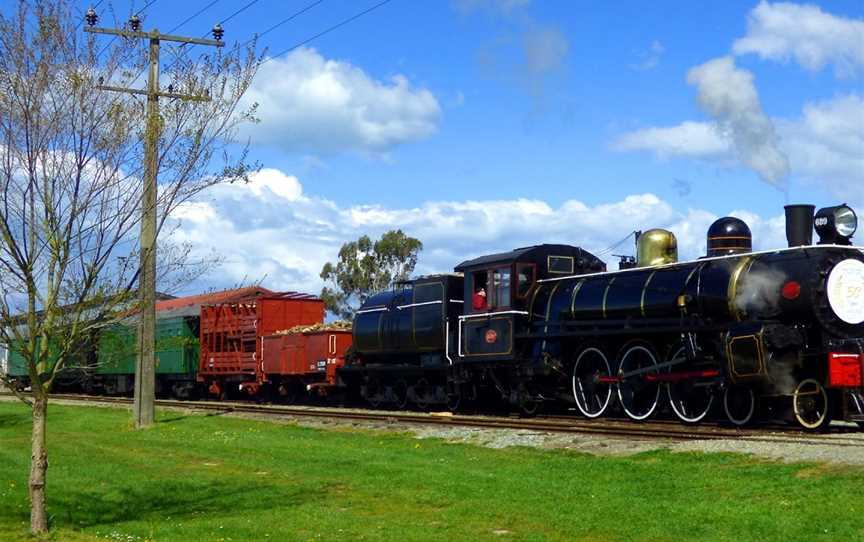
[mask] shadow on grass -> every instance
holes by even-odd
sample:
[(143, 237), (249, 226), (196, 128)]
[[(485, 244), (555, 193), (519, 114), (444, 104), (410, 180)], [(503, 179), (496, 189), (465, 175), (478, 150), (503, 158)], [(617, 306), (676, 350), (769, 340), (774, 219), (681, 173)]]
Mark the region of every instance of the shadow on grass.
[(131, 486), (114, 485), (107, 490), (87, 489), (55, 490), (50, 506), (55, 527), (67, 526), (77, 528), (104, 526), (122, 522), (171, 519), (186, 521), (197, 518), (243, 515), (247, 509), (251, 514), (257, 513), (262, 505), (262, 498), (273, 506), (285, 508), (326, 501), (330, 492), (329, 487), (282, 486), (257, 482), (253, 484), (246, 480), (201, 482), (176, 480), (144, 483)]
[(185, 414), (162, 418), (157, 419), (157, 423), (171, 423), (186, 420), (192, 418), (203, 418), (223, 416), (234, 411), (232, 410), (224, 410), (220, 411), (215, 411), (204, 414), (197, 413), (193, 414)]
[(26, 424), (30, 422), (30, 417), (28, 413), (24, 413), (20, 414), (0, 414), (0, 428), (21, 426)]

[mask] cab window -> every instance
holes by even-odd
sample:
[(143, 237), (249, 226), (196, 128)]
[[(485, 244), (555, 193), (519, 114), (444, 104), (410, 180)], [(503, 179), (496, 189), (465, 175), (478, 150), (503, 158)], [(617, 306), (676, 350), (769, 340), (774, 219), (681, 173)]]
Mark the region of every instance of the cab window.
[(533, 264), (519, 264), (517, 267), (517, 288), (516, 297), (522, 299), (526, 298), (535, 281), (535, 272), (536, 266)]
[(511, 304), (510, 293), (511, 295), (511, 272), (509, 267), (503, 267), (492, 270), (492, 284), (491, 288), (493, 292), (491, 306), (498, 308), (505, 307), (509, 307)]
[(574, 271), (574, 258), (569, 256), (559, 256), (549, 255), (547, 263), (548, 272), (552, 274), (572, 274)]
[(484, 270), (483, 271), (473, 272), (472, 277), (471, 308), (473, 312), (486, 312), (489, 307), (489, 303), (491, 299), (488, 284), (489, 275), (488, 271)]

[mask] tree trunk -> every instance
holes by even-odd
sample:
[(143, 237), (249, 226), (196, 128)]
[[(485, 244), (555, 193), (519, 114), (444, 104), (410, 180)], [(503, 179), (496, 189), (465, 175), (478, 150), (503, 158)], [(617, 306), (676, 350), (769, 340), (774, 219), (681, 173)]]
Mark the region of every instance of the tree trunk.
[(31, 466), (29, 482), (29, 491), (31, 503), (31, 533), (40, 534), (48, 531), (45, 488), (48, 465), (46, 443), (46, 423), (48, 398), (43, 394), (35, 394), (32, 410), (32, 443)]

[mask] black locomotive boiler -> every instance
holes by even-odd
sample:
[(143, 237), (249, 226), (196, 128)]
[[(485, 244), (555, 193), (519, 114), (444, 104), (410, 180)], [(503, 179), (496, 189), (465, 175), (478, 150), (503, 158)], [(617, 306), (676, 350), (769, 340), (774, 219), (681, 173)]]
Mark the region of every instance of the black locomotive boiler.
[[(615, 409), (636, 420), (648, 419), (666, 402), (681, 421), (693, 423), (703, 420), (716, 408), (731, 422), (742, 426), (754, 418), (759, 402), (787, 408), (792, 419), (809, 430), (824, 427), (834, 417), (864, 423), (864, 252), (850, 244), (858, 222), (853, 210), (844, 205), (818, 211), (806, 206), (786, 206), (788, 248), (753, 252), (749, 228), (740, 220), (726, 216), (713, 224), (708, 233), (706, 257), (678, 263), (675, 235), (664, 230), (649, 230), (638, 238), (635, 267), (607, 272), (602, 261), (580, 248), (563, 245), (541, 245), (474, 259), (456, 266), (457, 274), (423, 279), (370, 299), (357, 314), (354, 335), (355, 358), (348, 370), (364, 379), (364, 395), (374, 401), (433, 403), (447, 401), (452, 408), (481, 389), (492, 390), (530, 414), (544, 401), (566, 400), (587, 417), (600, 417)], [(447, 283), (433, 298), (422, 285), (429, 281)], [(814, 223), (820, 244), (811, 244)]]

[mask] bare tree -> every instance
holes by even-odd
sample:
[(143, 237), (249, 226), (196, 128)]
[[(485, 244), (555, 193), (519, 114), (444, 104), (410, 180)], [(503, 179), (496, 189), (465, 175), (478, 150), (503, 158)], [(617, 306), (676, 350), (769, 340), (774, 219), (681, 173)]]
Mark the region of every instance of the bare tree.
[[(29, 490), (31, 502), (31, 531), (35, 534), (48, 530), (45, 489), (48, 458), (45, 438), (49, 391), (72, 354), (97, 327), (134, 304), (139, 265), (137, 236), (141, 209), (141, 175), (144, 134), (143, 105), (133, 96), (97, 90), (101, 82), (130, 87), (144, 70), (147, 55), (136, 41), (114, 40), (100, 59), (100, 51), (108, 40), (83, 35), (75, 26), (79, 19), (68, 0), (19, 0), (15, 14), (0, 14), (0, 260), (0, 341), (20, 352), (29, 372), (30, 392), (18, 394), (32, 409), (32, 450)], [(201, 104), (172, 101), (162, 106), (158, 161), (160, 228), (175, 207), (213, 184), (246, 178), (246, 149), (231, 142), (236, 124), (251, 119), (252, 112), (237, 111), (238, 100), (247, 89), (259, 62), (253, 45), (244, 49), (239, 47), (192, 59), (187, 48), (178, 48), (173, 68), (166, 73), (164, 83), (186, 91), (209, 92), (212, 101)]]

